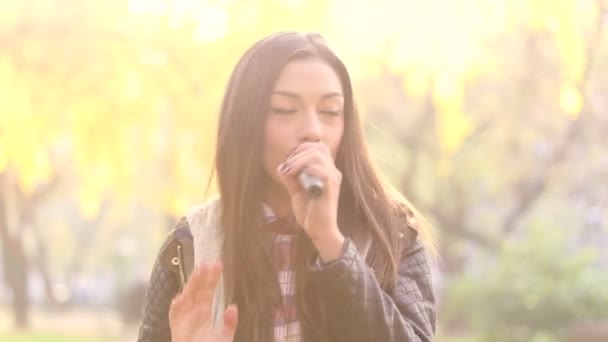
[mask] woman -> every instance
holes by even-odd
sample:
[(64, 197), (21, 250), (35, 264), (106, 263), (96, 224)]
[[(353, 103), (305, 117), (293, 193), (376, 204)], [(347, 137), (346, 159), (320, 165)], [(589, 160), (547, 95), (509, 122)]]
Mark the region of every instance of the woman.
[[(206, 342), (230, 341), (432, 341), (435, 329), (435, 305), (425, 247), (431, 245), (422, 220), (405, 200), (383, 183), (371, 162), (353, 97), (350, 77), (344, 65), (317, 34), (282, 32), (266, 37), (252, 46), (236, 65), (227, 87), (220, 116), (215, 165), (220, 195), (182, 218), (163, 246), (153, 271), (138, 341)], [(320, 195), (314, 196), (304, 189), (303, 174), (321, 182)], [(191, 273), (192, 264), (200, 265)]]

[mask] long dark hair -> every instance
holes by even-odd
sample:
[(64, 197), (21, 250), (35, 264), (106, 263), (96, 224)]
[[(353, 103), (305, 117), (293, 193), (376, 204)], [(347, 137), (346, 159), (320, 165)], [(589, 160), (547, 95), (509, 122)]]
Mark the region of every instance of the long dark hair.
[[(365, 237), (371, 238), (372, 243), (367, 259), (384, 290), (391, 292), (396, 281), (400, 249), (408, 236), (406, 227), (415, 215), (410, 205), (392, 194), (373, 166), (366, 146), (361, 122), (355, 105), (350, 77), (345, 66), (320, 35), (311, 33), (279, 32), (262, 39), (249, 48), (238, 62), (230, 78), (222, 105), (218, 131), (215, 170), (217, 174), (221, 202), (224, 239), (223, 259), (227, 301), (238, 304), (239, 322), (236, 341), (266, 342), (272, 340), (273, 315), (281, 300), (276, 271), (273, 267), (269, 236), (256, 227), (262, 212), (262, 198), (265, 175), (262, 162), (265, 124), (272, 90), (283, 67), (292, 60), (303, 58), (319, 58), (333, 68), (339, 77), (343, 88), (345, 124), (343, 139), (336, 158), (336, 165), (343, 173), (338, 218), (339, 226), (347, 229), (344, 233), (357, 241), (364, 241)], [(298, 239), (296, 263), (296, 285), (297, 307), (304, 337), (308, 341), (322, 341), (330, 339), (322, 302), (315, 298), (315, 289), (309, 286), (309, 272), (306, 263), (314, 254), (312, 243), (305, 237)]]

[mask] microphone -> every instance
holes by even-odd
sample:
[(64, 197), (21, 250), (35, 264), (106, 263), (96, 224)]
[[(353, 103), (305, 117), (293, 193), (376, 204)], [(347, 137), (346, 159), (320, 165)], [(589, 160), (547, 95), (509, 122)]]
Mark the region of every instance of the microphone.
[(323, 191), (324, 183), (317, 177), (309, 174), (303, 171), (298, 174), (298, 179), (300, 184), (306, 191), (311, 198), (316, 198), (321, 195)]

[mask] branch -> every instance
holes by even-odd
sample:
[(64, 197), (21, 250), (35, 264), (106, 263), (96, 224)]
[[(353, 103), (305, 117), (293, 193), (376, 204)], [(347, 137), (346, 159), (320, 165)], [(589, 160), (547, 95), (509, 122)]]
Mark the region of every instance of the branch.
[(475, 243), (486, 250), (495, 250), (499, 244), (495, 240), (476, 231), (470, 230), (466, 228), (463, 222), (456, 222), (462, 220), (452, 220), (445, 216), (443, 212), (436, 207), (432, 211), (434, 217), (440, 222), (439, 227), (445, 233), (452, 236), (456, 236)]
[[(515, 228), (518, 222), (529, 210), (540, 197), (547, 186), (547, 182), (552, 169), (567, 157), (571, 147), (582, 126), (581, 121), (585, 118), (587, 100), (585, 104), (576, 120), (571, 121), (565, 133), (555, 150), (554, 154), (541, 166), (539, 171), (529, 179), (523, 182), (523, 189), (515, 205), (506, 215), (503, 221), (502, 230), (504, 235), (510, 234)], [(587, 61), (583, 75), (578, 87), (579, 91), (584, 94), (584, 90), (589, 80), (592, 67), (596, 53), (597, 46), (600, 46), (603, 28), (602, 22), (607, 10), (600, 0), (596, 0), (601, 12), (596, 31), (587, 48)]]
[[(443, 207), (439, 205), (425, 205), (417, 197), (412, 188), (413, 179), (418, 169), (418, 156), (422, 151), (426, 151), (429, 155), (437, 157), (437, 149), (429, 145), (428, 141), (421, 138), (420, 132), (430, 132), (434, 131), (435, 127), (433, 123), (436, 113), (436, 109), (434, 104), (431, 90), (433, 86), (430, 86), (426, 94), (424, 108), (407, 132), (399, 136), (399, 141), (407, 148), (410, 161), (408, 167), (404, 172), (401, 178), (400, 187), (402, 191), (410, 201), (423, 209), (422, 211), (431, 213), (433, 217), (439, 221), (439, 228), (447, 234), (473, 242), (487, 250), (492, 250), (496, 248), (497, 244), (494, 240), (475, 231), (467, 229), (461, 219), (465, 216), (461, 214), (449, 215), (442, 210)], [(408, 101), (405, 93), (401, 85), (401, 79), (390, 73), (386, 67), (386, 61), (382, 70), (382, 75), (398, 92), (401, 105), (406, 105)], [(487, 130), (491, 123), (487, 121), (476, 127), (475, 131), (470, 134), (466, 139), (473, 139)], [(465, 209), (461, 207), (458, 211), (464, 211)], [(386, 48), (390, 50), (390, 43)], [(383, 55), (388, 56), (389, 52)]]

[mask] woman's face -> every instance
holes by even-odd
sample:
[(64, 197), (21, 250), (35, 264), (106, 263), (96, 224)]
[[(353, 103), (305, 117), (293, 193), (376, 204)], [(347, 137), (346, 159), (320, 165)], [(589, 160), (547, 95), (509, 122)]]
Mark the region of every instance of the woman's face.
[(320, 59), (311, 58), (291, 61), (283, 69), (280, 74), (271, 94), (269, 112), (266, 118), (264, 152), (264, 168), (266, 173), (275, 184), (280, 184), (276, 171), (278, 166), (285, 161), (291, 151), (301, 143), (306, 142), (320, 142), (328, 146), (335, 160), (342, 138), (344, 130), (344, 100), (341, 83), (337, 74), (330, 66)]

